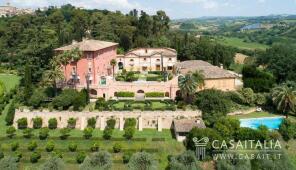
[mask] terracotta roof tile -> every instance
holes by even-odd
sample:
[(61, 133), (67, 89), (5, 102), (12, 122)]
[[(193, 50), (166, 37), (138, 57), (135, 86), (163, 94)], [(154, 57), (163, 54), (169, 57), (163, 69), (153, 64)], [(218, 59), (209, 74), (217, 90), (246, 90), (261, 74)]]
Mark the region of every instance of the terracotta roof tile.
[(177, 69), (181, 74), (185, 74), (189, 72), (190, 71), (192, 72), (197, 71), (201, 71), (203, 75), (204, 75), (206, 79), (225, 78), (235, 78), (235, 76), (227, 71), (219, 67), (211, 65), (210, 63), (200, 60), (189, 60), (187, 61), (181, 62), (176, 64), (175, 66)]
[(195, 120), (185, 119), (181, 119), (179, 120), (174, 120), (174, 128), (176, 132), (187, 132), (191, 131), (194, 127), (201, 128), (206, 128), (205, 124), (204, 124), (203, 120), (199, 119)]
[(84, 40), (80, 42), (73, 43), (70, 45), (65, 46), (60, 48), (54, 49), (57, 51), (67, 51), (75, 48), (79, 48), (79, 50), (84, 51), (97, 51), (106, 48), (118, 45), (117, 43), (109, 42), (105, 41), (93, 40)]

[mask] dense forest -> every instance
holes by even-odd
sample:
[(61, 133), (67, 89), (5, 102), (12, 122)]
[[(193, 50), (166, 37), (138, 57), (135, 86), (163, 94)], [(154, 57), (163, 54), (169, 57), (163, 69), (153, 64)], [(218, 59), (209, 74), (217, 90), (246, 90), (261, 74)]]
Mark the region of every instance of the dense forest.
[(164, 11), (159, 11), (154, 15), (149, 15), (143, 11), (132, 10), (128, 14), (124, 14), (118, 11), (114, 12), (103, 10), (90, 10), (78, 9), (70, 5), (65, 5), (60, 8), (50, 7), (45, 11), (37, 10), (34, 15), (24, 15), (5, 18), (0, 19), (0, 56), (1, 65), (11, 69), (16, 69), (20, 74), (24, 72), (25, 66), (28, 63), (32, 68), (33, 77), (32, 78), (33, 82), (39, 82), (43, 72), (49, 68), (48, 62), (54, 55), (53, 49), (70, 43), (74, 40), (81, 41), (84, 37), (101, 40), (119, 42), (119, 53), (123, 53), (132, 48), (143, 47), (170, 47), (176, 49), (178, 53), (179, 60), (194, 59), (202, 59), (210, 62), (216, 65), (223, 64), (228, 67), (233, 60), (234, 52), (231, 48), (216, 44), (206, 39), (199, 40), (192, 34), (170, 30), (169, 25), (170, 19)]

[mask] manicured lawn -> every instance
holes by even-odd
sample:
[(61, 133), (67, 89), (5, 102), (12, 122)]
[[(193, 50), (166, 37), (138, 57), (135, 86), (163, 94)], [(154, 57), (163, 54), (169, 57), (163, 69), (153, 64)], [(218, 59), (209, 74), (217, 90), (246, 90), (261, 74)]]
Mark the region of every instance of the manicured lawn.
[(0, 74), (0, 81), (2, 81), (3, 82), (5, 86), (7, 91), (11, 90), (12, 89), (17, 85), (19, 84), (20, 78), (19, 76), (10, 74)]
[(156, 102), (152, 102), (152, 107), (153, 109), (157, 109), (166, 107), (166, 104), (162, 102), (154, 101)]
[(251, 113), (243, 115), (234, 115), (229, 117), (231, 117), (239, 119), (246, 118), (253, 118), (268, 117), (272, 117), (281, 116), (283, 115), (268, 113), (270, 112), (254, 112), (252, 113)]
[(222, 37), (224, 38), (219, 38), (218, 41), (219, 43), (230, 46), (236, 47), (242, 49), (246, 49), (250, 50), (259, 49), (264, 50), (270, 46), (268, 46), (263, 44), (255, 43), (243, 42), (243, 39), (232, 37)]

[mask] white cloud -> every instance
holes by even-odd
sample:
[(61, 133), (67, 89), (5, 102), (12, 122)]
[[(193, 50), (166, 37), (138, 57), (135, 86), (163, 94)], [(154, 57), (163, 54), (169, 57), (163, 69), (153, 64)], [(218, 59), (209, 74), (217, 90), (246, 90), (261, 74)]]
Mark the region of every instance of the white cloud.
[(201, 5), (202, 8), (210, 10), (211, 9), (216, 9), (221, 5), (215, 0), (172, 0), (172, 1), (184, 3), (189, 3)]

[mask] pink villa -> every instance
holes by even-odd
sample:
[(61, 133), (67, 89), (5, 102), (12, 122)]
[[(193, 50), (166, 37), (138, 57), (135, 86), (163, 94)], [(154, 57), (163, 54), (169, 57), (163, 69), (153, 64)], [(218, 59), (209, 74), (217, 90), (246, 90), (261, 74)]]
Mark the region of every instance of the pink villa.
[[(89, 84), (90, 94), (92, 98), (103, 97), (106, 99), (115, 99), (116, 92), (128, 91), (133, 92), (137, 95), (141, 96), (145, 93), (150, 92), (163, 92), (166, 98), (174, 99), (179, 92), (178, 83), (178, 76), (184, 74), (188, 71), (198, 70), (203, 72), (205, 76), (205, 84), (204, 88), (216, 88), (222, 90), (236, 90), (235, 80), (235, 76), (222, 68), (214, 66), (206, 62), (198, 60), (181, 62), (177, 62), (177, 53), (174, 49), (166, 48), (141, 48), (133, 50), (124, 55), (117, 55), (117, 43), (95, 40), (84, 40), (80, 42), (74, 42), (70, 45), (55, 49), (56, 52), (61, 52), (77, 48), (83, 53), (83, 56), (77, 63), (73, 62), (69, 62), (63, 70), (67, 87), (74, 87), (80, 90), (87, 87), (87, 83), (86, 78), (89, 77)], [(144, 74), (148, 71), (155, 71), (163, 69), (174, 73), (174, 77), (170, 80), (165, 82), (151, 81), (145, 81), (141, 80), (133, 82), (116, 81), (112, 74), (113, 69), (110, 63), (113, 58), (117, 61), (117, 65), (115, 68), (115, 74), (120, 73), (123, 68), (129, 71), (139, 71)]]

